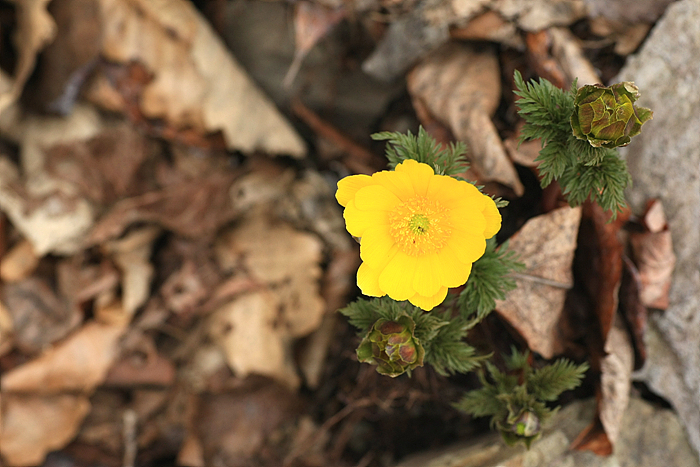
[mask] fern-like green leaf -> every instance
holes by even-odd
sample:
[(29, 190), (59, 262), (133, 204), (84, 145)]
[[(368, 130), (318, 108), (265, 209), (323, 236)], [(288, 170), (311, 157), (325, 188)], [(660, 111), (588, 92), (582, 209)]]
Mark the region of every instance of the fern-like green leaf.
[(406, 159), (412, 159), (430, 165), (434, 170), (436, 174), (453, 176), (465, 171), (468, 166), (465, 156), (466, 147), (463, 142), (452, 143), (442, 150), (440, 146), (421, 126), (417, 135), (413, 135), (410, 131), (405, 134), (394, 132), (383, 132), (374, 134), (370, 136), (375, 140), (388, 142), (386, 150), (386, 154), (390, 168), (394, 168)]
[(587, 363), (578, 365), (566, 359), (560, 359), (552, 364), (539, 369), (530, 374), (528, 378), (527, 385), (529, 392), (540, 400), (547, 401), (552, 401), (557, 399), (562, 392), (572, 389), (578, 386), (589, 367)]
[(514, 289), (516, 285), (511, 273), (524, 269), (524, 265), (518, 262), (516, 254), (508, 249), (507, 241), (500, 248), (496, 249), (496, 242), (493, 238), (488, 240), (484, 255), (474, 263), (468, 280), (458, 299), (459, 310), (462, 316), (469, 319), (467, 327), (472, 327), (482, 320), (495, 308), (496, 300), (501, 300), (505, 298), (507, 292)]

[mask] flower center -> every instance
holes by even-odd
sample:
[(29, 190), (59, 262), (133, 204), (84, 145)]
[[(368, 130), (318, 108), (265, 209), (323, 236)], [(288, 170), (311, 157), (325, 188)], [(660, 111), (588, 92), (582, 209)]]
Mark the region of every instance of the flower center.
[(395, 242), (403, 252), (411, 256), (420, 256), (437, 252), (445, 246), (452, 230), (447, 214), (447, 210), (438, 202), (422, 196), (412, 198), (395, 208), (389, 215), (390, 234)]

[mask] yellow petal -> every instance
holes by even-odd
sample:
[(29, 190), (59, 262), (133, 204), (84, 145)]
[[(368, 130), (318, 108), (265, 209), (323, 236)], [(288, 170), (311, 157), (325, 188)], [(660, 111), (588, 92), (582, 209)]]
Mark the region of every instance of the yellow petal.
[(464, 201), (456, 204), (456, 207), (450, 210), (448, 214), (450, 223), (453, 229), (475, 234), (482, 236), (486, 226), (486, 221), (484, 217), (483, 210), (478, 208), (468, 201)]
[(440, 279), (441, 284), (446, 287), (458, 287), (466, 282), (471, 271), (472, 263), (464, 263), (459, 260), (455, 251), (447, 244), (437, 255), (437, 259), (433, 264), (433, 271)]
[(379, 277), (379, 288), (396, 301), (406, 300), (416, 294), (412, 286), (416, 266), (417, 257), (407, 255), (401, 251), (397, 251), (395, 255), (384, 268)]
[(396, 245), (390, 234), (387, 226), (373, 226), (365, 230), (361, 240), (360, 255), (362, 260), (370, 266), (374, 268), (378, 268), (382, 265), (387, 263), (390, 258), (391, 249)]
[(469, 194), (465, 185), (470, 185), (466, 182), (457, 180), (448, 176), (436, 176), (430, 178), (427, 191), (427, 198), (439, 201), (441, 205), (448, 209), (452, 209), (457, 204), (465, 199)]
[(465, 195), (470, 201), (472, 203), (482, 208), (487, 199), (491, 198), (481, 193), (477, 187), (470, 183), (462, 181), (463, 187), (465, 191)]
[(430, 311), (430, 310), (444, 301), (447, 295), (448, 287), (442, 287), (438, 292), (433, 295), (429, 296), (425, 296), (417, 294), (410, 298), (409, 297), (409, 302), (418, 307), (426, 311)]
[(427, 194), (429, 182), (435, 175), (434, 169), (430, 166), (424, 163), (420, 163), (411, 159), (409, 159), (396, 166), (396, 172), (407, 174), (410, 178), (414, 191), (416, 195), (426, 196)]
[(454, 251), (458, 259), (463, 263), (472, 263), (479, 259), (484, 254), (486, 246), (486, 242), (484, 236), (480, 234), (469, 233), (461, 231), (454, 231), (448, 242), (448, 246)]
[(339, 180), (337, 185), (336, 198), (339, 204), (343, 206), (347, 206), (348, 202), (353, 199), (358, 190), (373, 183), (371, 177), (367, 175), (352, 175)]
[(382, 171), (373, 174), (372, 179), (378, 184), (386, 188), (402, 201), (404, 202), (414, 197), (415, 193), (410, 176), (407, 174), (393, 171)]
[(426, 256), (418, 257), (416, 267), (416, 271), (413, 280), (413, 288), (417, 294), (425, 296), (431, 296), (436, 294), (440, 290), (441, 286), (439, 278), (433, 271), (433, 263), (437, 261), (437, 255), (435, 254)]
[(387, 295), (380, 289), (378, 279), (382, 269), (373, 269), (363, 262), (358, 269), (357, 274), (357, 282), (358, 286), (364, 295), (378, 297)]
[(386, 226), (388, 223), (387, 211), (364, 211), (358, 210), (354, 200), (350, 200), (347, 205), (343, 214), (345, 221), (347, 231), (352, 235), (358, 237), (363, 237), (364, 233), (368, 228), (382, 226)]
[(484, 237), (488, 239), (492, 237), (500, 230), (501, 226), (501, 216), (499, 211), (494, 201), (489, 198), (485, 205), (485, 208), (483, 212), (486, 221), (486, 225), (484, 233)]
[(382, 210), (386, 211), (392, 209), (402, 202), (390, 191), (386, 187), (379, 185), (368, 185), (358, 190), (354, 199), (356, 207), (360, 210), (366, 211), (371, 210)]

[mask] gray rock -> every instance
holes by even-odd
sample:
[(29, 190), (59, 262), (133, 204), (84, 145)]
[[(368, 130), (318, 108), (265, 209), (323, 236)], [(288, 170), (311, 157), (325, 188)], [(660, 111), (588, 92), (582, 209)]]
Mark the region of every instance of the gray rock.
[(622, 153), (627, 160), (633, 179), (633, 185), (627, 195), (634, 212), (640, 213), (649, 198), (660, 198), (665, 208), (677, 258), (670, 295), (670, 306), (665, 312), (653, 315), (647, 335), (648, 359), (644, 368), (635, 376), (672, 403), (686, 428), (691, 444), (700, 455), (700, 130), (700, 4), (700, 0), (683, 0), (671, 5), (655, 27), (639, 53), (632, 57), (614, 81), (634, 81), (643, 93), (638, 103), (655, 111), (653, 119)]
[(577, 401), (566, 407), (555, 416), (541, 438), (527, 451), (523, 446), (507, 447), (496, 433), (486, 436), (468, 444), (450, 447), (444, 450), (424, 453), (405, 460), (395, 467), (611, 467), (700, 467), (676, 414), (672, 411), (657, 407), (645, 401), (632, 398), (622, 421), (619, 437), (612, 456), (604, 458), (587, 451), (581, 452), (569, 450), (570, 442), (593, 420), (595, 409), (595, 400)]

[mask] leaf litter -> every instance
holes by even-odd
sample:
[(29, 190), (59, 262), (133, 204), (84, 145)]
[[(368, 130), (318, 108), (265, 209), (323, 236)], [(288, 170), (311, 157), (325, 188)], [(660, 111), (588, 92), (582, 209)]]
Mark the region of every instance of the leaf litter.
[[(339, 176), (381, 169), (381, 149), (356, 136), (369, 130), (329, 116), (335, 100), (356, 91), (350, 88), (278, 109), (254, 83), (210, 27), (227, 19), (203, 17), (189, 1), (66, 0), (50, 2), (15, 0), (15, 71), (0, 75), (0, 207), (7, 220), (0, 250), (0, 458), (3, 465), (97, 465), (162, 465), (163, 461), (180, 465), (386, 465), (407, 454), (436, 444), (410, 429), (418, 422), (446, 440), (477, 434), (482, 428), (456, 415), (449, 405), (464, 389), (464, 384), (418, 368), (412, 378), (388, 383), (352, 360), (353, 333), (333, 313), (353, 296), (359, 249), (345, 231), (332, 186)], [(417, 8), (408, 2), (368, 2), (352, 6), (308, 1), (287, 9), (298, 33), (296, 57), (279, 68), (279, 87), (285, 78), (320, 96), (304, 62), (325, 47), (341, 51), (343, 66), (407, 79), (407, 91), (377, 118), (375, 130), (404, 130), (422, 123), (446, 144), (456, 139), (469, 143), (472, 169), (466, 174), (515, 202), (539, 197), (533, 160), (537, 142), (519, 146), (507, 68), (534, 71), (566, 88), (574, 77), (597, 83), (596, 66), (611, 66), (604, 54), (593, 58), (579, 26), (584, 22), (624, 55), (635, 49), (664, 2), (648, 5), (638, 29), (599, 18), (587, 19), (583, 2), (542, 0), (536, 2), (466, 1)], [(507, 349), (507, 342), (523, 343), (545, 360), (560, 355), (590, 359), (597, 376), (588, 389), (598, 396), (598, 414), (574, 445), (605, 455), (613, 450), (630, 393), (632, 368), (644, 360), (643, 335), (646, 307), (666, 307), (674, 256), (660, 204), (651, 202), (641, 224), (622, 230), (623, 221), (611, 223), (593, 207), (552, 209), (542, 204), (513, 212), (505, 234), (527, 268), (515, 278), (518, 288), (496, 306), (498, 313), (474, 331), (497, 350)], [(406, 29), (393, 15), (404, 8), (423, 33), (402, 42)], [(401, 49), (401, 60), (376, 67), (393, 46)], [(330, 157), (304, 141), (329, 141), (334, 155)], [(75, 31), (66, 25), (92, 15), (96, 21)], [(392, 14), (378, 22), (380, 7)], [(319, 158), (303, 159), (309, 147)], [(624, 256), (628, 236), (632, 262)], [(587, 297), (574, 306), (572, 297)]]

